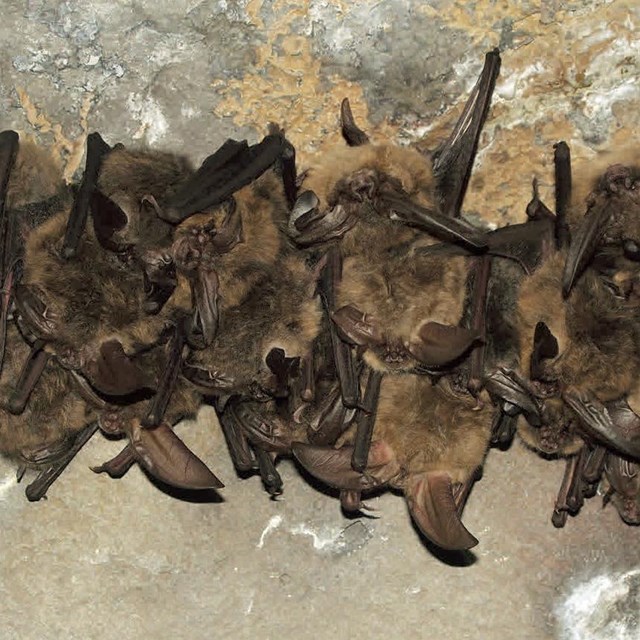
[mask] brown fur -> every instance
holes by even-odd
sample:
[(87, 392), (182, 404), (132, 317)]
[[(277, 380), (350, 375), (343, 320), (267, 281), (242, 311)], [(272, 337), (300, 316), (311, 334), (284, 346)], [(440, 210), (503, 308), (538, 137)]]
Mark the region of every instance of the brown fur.
[[(66, 448), (65, 443), (70, 436), (80, 431), (95, 418), (95, 412), (90, 409), (74, 391), (69, 374), (50, 359), (31, 396), (24, 412), (19, 415), (13, 415), (4, 410), (0, 410), (0, 453), (10, 457), (36, 466), (35, 461), (48, 450), (52, 452), (63, 452)], [(8, 330), (7, 349), (4, 366), (0, 380), (0, 397), (5, 401), (19, 377), (21, 369), (29, 353), (30, 349), (12, 324)]]
[[(343, 260), (343, 271), (336, 295), (336, 309), (349, 304), (374, 317), (382, 328), (389, 344), (405, 346), (416, 340), (420, 327), (427, 321), (457, 325), (462, 314), (468, 265), (468, 258), (412, 255), (410, 249), (413, 244), (428, 244), (434, 242), (429, 236), (400, 222), (390, 220), (388, 211), (376, 196), (388, 186), (401, 190), (413, 201), (423, 206), (434, 208), (437, 200), (430, 161), (413, 149), (382, 145), (366, 145), (359, 147), (344, 147), (323, 155), (321, 162), (309, 169), (301, 188), (313, 190), (318, 197), (320, 211), (344, 201), (356, 212), (358, 223), (344, 235), (340, 244)], [(418, 362), (409, 356), (405, 362), (393, 365), (385, 361), (378, 349), (368, 349), (363, 357), (370, 366), (383, 371), (411, 370)], [(361, 202), (350, 202), (349, 184), (363, 174), (376, 187), (372, 199)]]
[(425, 376), (388, 376), (383, 379), (373, 438), (387, 442), (394, 452), (402, 472), (389, 483), (399, 488), (405, 488), (407, 476), (432, 471), (446, 471), (452, 476), (453, 482), (465, 482), (483, 463), (488, 446), (491, 427), (491, 411), (489, 406), (478, 408), (474, 399), (454, 392), (445, 379), (435, 385)]
[(212, 345), (204, 350), (193, 352), (187, 363), (210, 372), (220, 383), (220, 392), (226, 394), (238, 393), (252, 395), (256, 389), (269, 393), (273, 386), (273, 374), (266, 365), (265, 358), (272, 348), (282, 348), (287, 357), (304, 357), (311, 352), (313, 341), (318, 334), (321, 314), (318, 299), (314, 296), (315, 284), (315, 274), (306, 267), (300, 256), (283, 256), (271, 269), (254, 272), (262, 276), (239, 305), (225, 309), (221, 316), (219, 331)]

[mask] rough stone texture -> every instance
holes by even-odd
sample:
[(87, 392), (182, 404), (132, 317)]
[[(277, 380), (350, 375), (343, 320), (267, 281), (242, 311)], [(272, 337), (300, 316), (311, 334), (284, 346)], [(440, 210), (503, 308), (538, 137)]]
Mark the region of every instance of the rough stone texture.
[[(381, 518), (350, 521), (341, 516), (336, 501), (303, 482), (291, 464), (281, 464), (287, 489), (281, 501), (268, 501), (257, 478), (237, 480), (210, 412), (195, 427), (181, 431), (225, 481), (224, 501), (180, 501), (156, 488), (136, 469), (118, 483), (92, 474), (86, 467), (109, 457), (117, 446), (95, 437), (41, 504), (28, 505), (8, 463), (1, 463), (0, 624), (1, 638), (334, 638), (431, 637), (468, 638), (638, 638), (638, 576), (615, 577), (640, 566), (637, 528), (624, 527), (611, 507), (602, 511), (596, 498), (562, 531), (553, 530), (549, 518), (563, 463), (541, 461), (516, 444), (508, 453), (493, 452), (465, 511), (465, 521), (482, 542), (468, 558), (438, 556), (421, 544), (401, 499), (390, 493), (372, 501)], [(5, 0), (0, 31), (0, 105), (3, 128), (14, 128), (52, 148), (70, 180), (81, 165), (87, 132), (98, 129), (108, 141), (181, 150), (198, 162), (228, 136), (258, 138), (269, 121), (281, 122), (298, 148), (302, 166), (310, 153), (338, 140), (337, 113), (341, 98), (349, 96), (357, 120), (375, 138), (417, 143), (425, 134), (441, 140), (457, 117), (489, 47), (501, 46), (503, 67), (466, 208), (491, 222), (522, 221), (533, 175), (540, 177), (543, 197), (550, 199), (552, 142), (567, 139), (576, 158), (591, 162), (601, 151), (639, 143), (639, 8), (637, 2), (594, 0), (523, 2), (410, 1), (244, 0), (150, 2)], [(628, 587), (609, 608), (591, 607), (584, 588), (606, 575)], [(625, 617), (629, 636), (612, 630)], [(596, 631), (584, 631), (591, 613)]]

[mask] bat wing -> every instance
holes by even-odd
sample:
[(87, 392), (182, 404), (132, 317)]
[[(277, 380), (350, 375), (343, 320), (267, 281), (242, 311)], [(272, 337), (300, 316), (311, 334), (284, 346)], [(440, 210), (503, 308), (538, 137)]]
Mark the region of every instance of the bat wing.
[(150, 429), (143, 428), (138, 421), (133, 421), (129, 435), (134, 454), (139, 463), (154, 477), (172, 486), (187, 489), (218, 489), (224, 486), (221, 482), (208, 468), (202, 460), (195, 455), (173, 431), (166, 423)]
[(19, 138), (17, 132), (8, 130), (0, 133), (0, 250), (2, 254), (0, 258), (0, 285), (3, 291), (0, 303), (0, 372), (3, 364), (5, 349), (8, 317), (14, 283), (13, 281), (15, 268), (16, 251), (15, 244), (16, 222), (15, 217), (11, 212), (6, 211), (6, 200), (10, 175), (16, 160), (19, 146)]
[(78, 191), (76, 195), (65, 233), (61, 254), (65, 258), (69, 259), (75, 256), (80, 238), (84, 230), (88, 214), (90, 201), (95, 190), (102, 162), (105, 155), (112, 149), (98, 133), (94, 132), (87, 137), (87, 155), (84, 175)]
[(437, 153), (434, 162), (434, 172), (442, 202), (442, 210), (445, 215), (451, 217), (458, 217), (466, 191), (477, 149), (479, 137), (487, 115), (496, 81), (499, 73), (501, 62), (499, 51), (495, 49), (486, 54), (483, 70), (468, 99), (462, 114), (447, 142)]
[(604, 404), (600, 402), (591, 394), (573, 389), (569, 389), (562, 393), (563, 399), (578, 416), (587, 433), (600, 442), (624, 455), (640, 461), (640, 418), (633, 412), (624, 398)]
[(220, 204), (240, 189), (249, 184), (269, 169), (280, 158), (287, 148), (287, 142), (281, 133), (267, 135), (260, 143), (250, 146), (244, 141), (227, 140), (217, 151), (206, 159), (198, 170), (165, 204), (158, 212), (161, 218), (176, 225), (195, 213)]
[(412, 517), (424, 535), (430, 540), (442, 548), (452, 550), (465, 550), (473, 547), (479, 542), (463, 525), (460, 518), (460, 513), (465, 503), (461, 500), (456, 500), (451, 476), (446, 471), (432, 471), (410, 476), (405, 492), (407, 503)]
[(307, 471), (320, 480), (328, 485), (342, 490), (357, 491), (364, 491), (371, 490), (386, 484), (400, 472), (394, 453), (390, 446), (384, 441), (376, 441), (371, 444), (366, 468), (363, 473), (356, 472), (352, 467), (353, 446), (345, 446), (338, 449), (326, 446), (318, 446), (300, 443), (293, 443), (292, 448), (294, 456)]
[(341, 126), (341, 132), (343, 137), (349, 146), (361, 146), (369, 143), (369, 139), (366, 133), (359, 128), (355, 122), (353, 116), (348, 98), (344, 98), (341, 104), (340, 114)]

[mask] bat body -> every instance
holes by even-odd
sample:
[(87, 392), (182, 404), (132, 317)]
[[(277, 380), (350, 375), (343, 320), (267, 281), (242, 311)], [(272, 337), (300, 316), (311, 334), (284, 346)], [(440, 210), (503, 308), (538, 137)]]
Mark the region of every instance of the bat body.
[[(371, 447), (365, 470), (360, 475), (351, 468), (355, 434), (353, 429), (347, 432), (338, 448), (298, 444), (293, 445), (295, 456), (308, 471), (331, 486), (339, 488), (348, 501), (356, 494), (390, 486), (403, 491), (413, 519), (428, 539), (445, 549), (468, 549), (478, 542), (462, 525), (460, 515), (469, 491), (481, 468), (488, 448), (491, 430), (490, 410), (485, 406), (478, 411), (473, 397), (455, 391), (446, 378), (434, 385), (428, 377), (415, 375), (405, 376), (384, 376), (382, 381)], [(353, 501), (359, 505), (359, 497)]]

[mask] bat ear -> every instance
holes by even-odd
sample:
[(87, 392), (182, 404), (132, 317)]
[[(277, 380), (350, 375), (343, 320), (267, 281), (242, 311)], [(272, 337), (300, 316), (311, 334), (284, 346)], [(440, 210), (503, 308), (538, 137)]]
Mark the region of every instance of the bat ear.
[(365, 470), (362, 474), (353, 470), (351, 463), (354, 447), (346, 446), (339, 448), (317, 446), (300, 443), (293, 443), (292, 450), (295, 457), (308, 472), (329, 486), (349, 491), (367, 491), (386, 484), (398, 474), (400, 470), (394, 451), (385, 441), (374, 441), (371, 445)]
[(538, 322), (535, 328), (533, 342), (533, 348), (530, 361), (530, 376), (532, 380), (540, 380), (542, 373), (542, 360), (554, 358), (558, 355), (559, 351), (558, 341), (544, 322)]
[(123, 346), (116, 338), (101, 344), (99, 356), (88, 364), (86, 373), (92, 384), (99, 392), (112, 396), (122, 396), (149, 388), (147, 377), (143, 372), (124, 351)]
[(221, 482), (209, 469), (202, 460), (195, 455), (173, 431), (168, 425), (164, 423), (154, 428), (146, 429), (142, 427), (138, 421), (134, 420), (131, 426), (129, 435), (135, 456), (139, 463), (153, 476), (165, 483), (175, 487), (187, 489), (218, 489), (224, 486)]
[(440, 367), (450, 363), (463, 356), (473, 345), (481, 340), (481, 336), (477, 331), (435, 322), (425, 322), (420, 327), (417, 338), (410, 343), (408, 348), (410, 353), (421, 362), (428, 366)]
[(124, 211), (112, 200), (97, 190), (92, 193), (90, 204), (91, 208), (94, 232), (98, 241), (102, 247), (108, 250), (118, 252), (127, 248), (114, 239), (114, 235), (125, 227), (128, 221), (128, 218)]
[(462, 524), (459, 513), (464, 505), (462, 499), (458, 505), (454, 496), (452, 480), (450, 474), (444, 471), (433, 471), (411, 475), (405, 490), (405, 496), (412, 517), (419, 528), (427, 538), (442, 548), (452, 550), (465, 550), (473, 547), (479, 542)]
[(369, 144), (369, 139), (366, 133), (359, 128), (355, 123), (348, 98), (344, 98), (341, 104), (340, 116), (341, 124), (341, 131), (343, 137), (349, 146), (359, 146)]
[(352, 344), (369, 347), (384, 344), (385, 340), (378, 322), (374, 317), (361, 311), (356, 307), (352, 305), (345, 305), (333, 313), (331, 318), (337, 327), (342, 337)]

